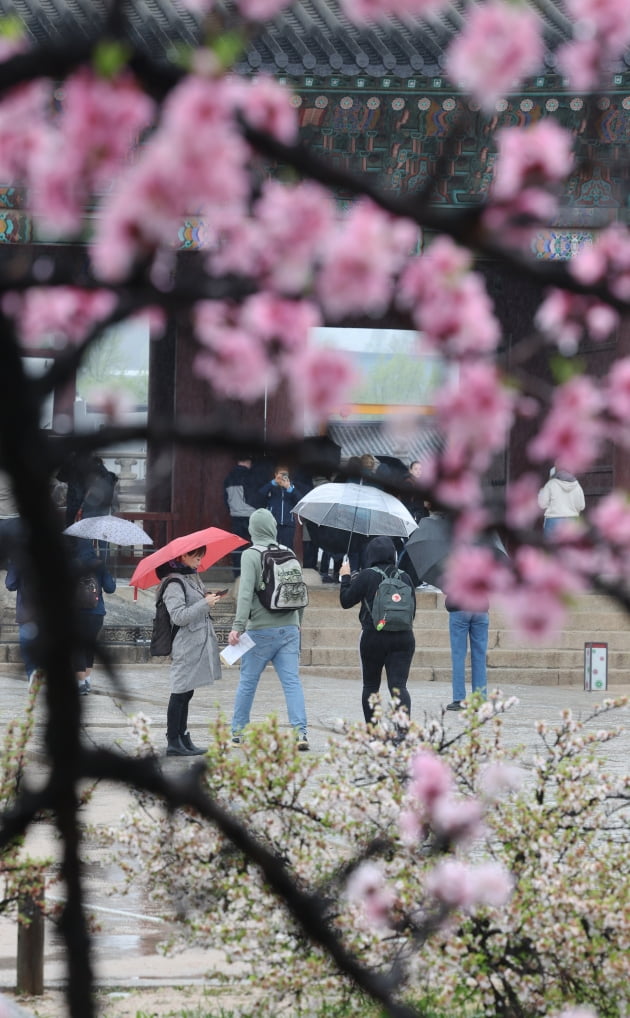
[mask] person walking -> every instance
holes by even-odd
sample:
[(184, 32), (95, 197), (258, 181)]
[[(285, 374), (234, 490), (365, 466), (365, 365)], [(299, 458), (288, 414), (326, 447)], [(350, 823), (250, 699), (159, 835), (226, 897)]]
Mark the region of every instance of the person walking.
[(94, 662), (97, 640), (104, 623), (106, 612), (103, 596), (103, 592), (111, 595), (116, 589), (116, 580), (108, 570), (105, 559), (96, 552), (92, 541), (78, 538), (73, 538), (76, 543), (75, 562), (78, 578), (76, 596), (78, 631), (78, 641), (72, 656), (73, 666), (78, 682), (79, 694), (86, 695), (92, 690), (90, 677)]
[[(249, 455), (245, 455), (238, 460), (236, 464), (224, 479), (224, 500), (230, 516), (232, 532), (245, 540), (249, 540), (248, 523), (251, 515), (256, 507), (252, 504), (253, 500), (253, 474), (252, 470), (253, 458)], [(242, 551), (239, 547), (231, 555), (234, 579), (240, 576), (240, 564)]]
[[(244, 550), (241, 559), (241, 574), (235, 618), (227, 641), (234, 647), (245, 630), (255, 643), (241, 658), (239, 683), (236, 694), (232, 720), (232, 743), (241, 744), (243, 731), (249, 723), (251, 710), (261, 674), (267, 664), (272, 663), (283, 688), (289, 722), (295, 733), (298, 750), (309, 751), (305, 700), (299, 673), (300, 631), (303, 609), (281, 611), (266, 609), (256, 593), (261, 588), (262, 568), (262, 554), (256, 546)], [(277, 543), (277, 526), (275, 518), (268, 509), (262, 508), (252, 513), (249, 522), (249, 532), (253, 545), (267, 548)]]
[(452, 674), (452, 702), (447, 705), (447, 710), (459, 711), (466, 696), (465, 673), (468, 644), (470, 645), (472, 691), (481, 693), (485, 699), (487, 692), (487, 654), (489, 623), (489, 611), (463, 611), (447, 596), (445, 600), (445, 606), (449, 614), (449, 634)]
[(390, 577), (397, 574), (411, 588), (413, 599), (413, 614), (415, 618), (415, 592), (413, 582), (406, 572), (398, 570), (395, 545), (390, 537), (374, 537), (368, 543), (365, 550), (366, 568), (352, 575), (350, 564), (344, 561), (340, 568), (340, 604), (346, 610), (360, 603), (359, 620), (362, 627), (359, 646), (363, 680), (362, 705), (366, 723), (372, 723), (374, 716), (374, 706), (370, 699), (380, 691), (383, 667), (385, 669), (390, 696), (398, 698), (402, 707), (410, 714), (411, 700), (407, 685), (409, 673), (415, 649), (415, 639), (412, 626), (407, 629), (388, 631), (386, 626), (380, 631), (376, 628), (372, 615), (373, 602), (384, 573)]
[(549, 479), (538, 494), (538, 505), (544, 512), (543, 534), (546, 540), (552, 539), (555, 530), (559, 525), (576, 521), (585, 507), (585, 499), (583, 489), (573, 474), (566, 470), (553, 466), (550, 471)]
[(155, 599), (161, 594), (173, 626), (178, 628), (173, 639), (171, 655), (171, 690), (167, 710), (167, 756), (184, 756), (203, 755), (206, 751), (194, 745), (188, 730), (188, 711), (195, 689), (210, 685), (221, 678), (221, 666), (218, 643), (210, 613), (222, 595), (215, 592), (206, 592), (198, 570), (201, 561), (207, 550), (202, 546), (158, 567), (156, 571), (161, 583)]

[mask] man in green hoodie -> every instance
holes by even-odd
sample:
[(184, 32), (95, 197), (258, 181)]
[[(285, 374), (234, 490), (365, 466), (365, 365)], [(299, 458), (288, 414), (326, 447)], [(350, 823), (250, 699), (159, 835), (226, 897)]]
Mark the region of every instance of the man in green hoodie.
[[(261, 586), (262, 570), (262, 557), (259, 549), (251, 546), (241, 555), (241, 573), (235, 620), (227, 642), (235, 646), (245, 629), (256, 644), (241, 657), (239, 685), (236, 694), (232, 722), (232, 740), (236, 745), (241, 742), (243, 730), (250, 721), (250, 713), (261, 674), (267, 664), (272, 662), (283, 688), (289, 721), (295, 732), (299, 751), (308, 751), (306, 711), (303, 690), (299, 674), (300, 628), (303, 610), (271, 611), (263, 605), (257, 593)], [(248, 527), (253, 545), (266, 547), (277, 543), (277, 523), (271, 512), (266, 509), (257, 509), (250, 517)]]

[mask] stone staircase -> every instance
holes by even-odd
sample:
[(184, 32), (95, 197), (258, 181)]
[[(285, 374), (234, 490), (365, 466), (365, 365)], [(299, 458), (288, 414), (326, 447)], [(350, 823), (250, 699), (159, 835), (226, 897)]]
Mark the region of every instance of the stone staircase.
[[(566, 628), (550, 647), (533, 647), (517, 641), (505, 625), (498, 610), (491, 610), (488, 656), (489, 687), (525, 684), (582, 686), (584, 678), (584, 645), (587, 641), (608, 643), (608, 686), (630, 686), (630, 618), (610, 600), (601, 595), (591, 594), (577, 599)], [(317, 572), (306, 570), (310, 601), (304, 617), (301, 666), (305, 675), (358, 680), (360, 676), (358, 649), (359, 634), (358, 607), (345, 611), (340, 607), (337, 586), (322, 585)], [(140, 591), (136, 601), (125, 579), (119, 579), (117, 594), (106, 597), (107, 614), (102, 637), (115, 661), (121, 664), (143, 663), (151, 660), (148, 647), (154, 610), (154, 590)], [(447, 615), (442, 594), (418, 592), (415, 631), (417, 647), (411, 677), (417, 681), (451, 681)], [(230, 594), (223, 599), (213, 615), (220, 645), (225, 645), (234, 615), (236, 591), (227, 570), (211, 569), (203, 577), (209, 588), (230, 585)], [(5, 599), (0, 618), (0, 662), (21, 669), (17, 629), (13, 621), (12, 604)]]

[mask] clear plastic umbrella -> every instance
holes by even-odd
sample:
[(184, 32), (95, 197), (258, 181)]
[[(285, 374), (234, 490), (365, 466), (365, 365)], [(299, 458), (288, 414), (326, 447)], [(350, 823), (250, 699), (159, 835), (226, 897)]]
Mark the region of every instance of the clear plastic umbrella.
[(291, 510), (300, 519), (304, 519), (318, 525), (367, 536), (383, 536), (407, 538), (416, 530), (417, 524), (407, 509), (399, 499), (369, 484), (347, 483), (323, 483), (310, 491)]

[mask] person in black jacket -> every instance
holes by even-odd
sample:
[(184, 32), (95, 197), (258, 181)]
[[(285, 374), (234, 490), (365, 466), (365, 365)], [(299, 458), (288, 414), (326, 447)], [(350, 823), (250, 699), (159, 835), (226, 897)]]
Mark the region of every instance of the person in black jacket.
[[(361, 624), (360, 651), (363, 679), (362, 704), (365, 721), (369, 723), (373, 721), (374, 708), (369, 699), (380, 690), (383, 667), (385, 669), (390, 695), (397, 697), (402, 707), (410, 714), (411, 701), (407, 686), (407, 682), (415, 648), (414, 629), (394, 631), (376, 630), (371, 613), (374, 597), (383, 577), (374, 567), (380, 568), (388, 575), (396, 575), (396, 548), (390, 537), (376, 537), (368, 542), (365, 552), (367, 567), (351, 575), (350, 564), (344, 561), (340, 569), (340, 605), (345, 609), (361, 604), (359, 619)], [(414, 585), (407, 573), (401, 571), (400, 576), (413, 592), (415, 615), (415, 594)]]

